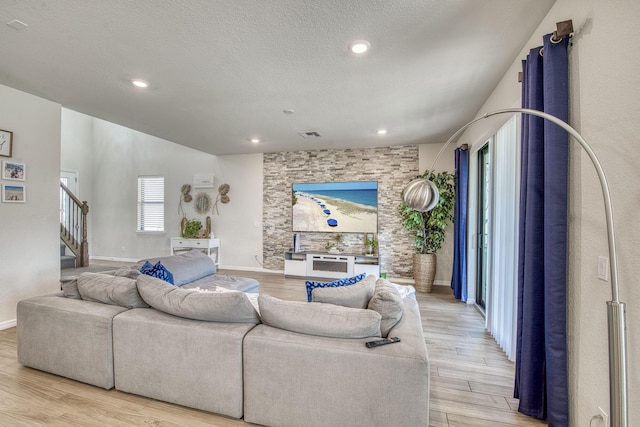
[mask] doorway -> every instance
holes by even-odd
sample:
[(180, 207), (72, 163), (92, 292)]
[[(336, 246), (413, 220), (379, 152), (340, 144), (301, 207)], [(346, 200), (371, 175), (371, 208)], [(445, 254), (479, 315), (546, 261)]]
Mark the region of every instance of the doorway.
[[(60, 182), (66, 186), (70, 191), (73, 194), (77, 196), (78, 182), (78, 171), (70, 171), (62, 170), (60, 173)], [(69, 204), (66, 195), (60, 187), (60, 222), (65, 225), (68, 212), (69, 208)]]

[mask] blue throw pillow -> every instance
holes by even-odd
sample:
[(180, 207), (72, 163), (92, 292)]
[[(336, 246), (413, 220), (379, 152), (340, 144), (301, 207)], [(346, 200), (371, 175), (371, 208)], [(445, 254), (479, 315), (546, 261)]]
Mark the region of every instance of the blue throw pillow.
[(359, 282), (366, 277), (366, 272), (361, 274), (353, 277), (340, 279), (335, 281), (326, 283), (322, 282), (306, 281), (305, 284), (308, 298), (308, 302), (312, 302), (312, 293), (313, 289), (319, 288), (332, 287), (338, 287), (351, 285)]
[(146, 261), (140, 269), (140, 273), (161, 279), (173, 285), (174, 283), (174, 278), (172, 273), (164, 267), (160, 261), (159, 261), (154, 265), (149, 262), (150, 261)]
[(150, 271), (153, 267), (153, 266), (154, 265), (147, 260), (145, 262), (140, 269), (140, 273), (145, 274)]

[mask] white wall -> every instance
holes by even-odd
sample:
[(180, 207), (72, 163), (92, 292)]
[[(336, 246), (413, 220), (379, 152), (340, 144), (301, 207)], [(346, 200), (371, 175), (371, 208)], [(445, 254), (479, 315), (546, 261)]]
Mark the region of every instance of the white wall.
[[(635, 361), (640, 360), (640, 288), (637, 284), (640, 273), (640, 229), (636, 222), (640, 204), (636, 183), (640, 182), (640, 160), (638, 138), (640, 131), (640, 88), (636, 82), (640, 66), (637, 48), (640, 32), (637, 22), (640, 17), (640, 3), (633, 0), (602, 1), (594, 0), (558, 0), (478, 114), (520, 104), (520, 87), (516, 77), (527, 50), (541, 44), (543, 34), (553, 31), (556, 22), (572, 19), (576, 30), (570, 50), (570, 122), (592, 146), (602, 163), (611, 191), (617, 241), (621, 300), (627, 304), (627, 324), (629, 383), (629, 425), (638, 425), (640, 421), (640, 375)], [(593, 165), (576, 144), (572, 144), (570, 163), (569, 237), (568, 252), (568, 305), (569, 373), (571, 426), (587, 425), (602, 406), (609, 414), (608, 359), (606, 301), (611, 300), (610, 283), (597, 280), (597, 256), (608, 256), (602, 196)], [(508, 118), (504, 116), (489, 125), (485, 121), (466, 132), (459, 142), (480, 143)]]
[[(0, 304), (0, 329), (14, 325), (17, 301), (27, 297), (59, 291), (60, 266), (59, 249), (59, 186), (60, 156), (60, 120), (61, 108), (58, 104), (0, 85), (0, 129), (13, 131), (13, 152), (11, 158), (0, 157), (0, 159), (26, 163), (26, 203), (0, 203)], [(19, 182), (2, 180), (3, 184)]]
[(92, 176), (93, 142), (93, 118), (84, 114), (73, 111), (66, 108), (62, 108), (61, 121), (61, 170), (78, 172), (78, 184), (76, 196), (81, 200), (86, 201), (90, 203), (92, 195), (92, 189), (93, 183)]
[[(76, 194), (80, 201), (87, 201), (88, 205), (92, 205), (93, 176), (92, 171), (93, 147), (93, 118), (89, 116), (70, 110), (66, 108), (62, 108), (61, 121), (61, 159), (60, 166), (61, 170), (76, 172), (78, 179)], [(87, 224), (89, 248), (89, 255), (92, 255), (92, 249), (91, 238), (93, 234), (92, 229), (92, 215), (93, 211), (90, 208), (87, 218)]]
[[(217, 213), (210, 212), (214, 236), (221, 239), (221, 266), (231, 268), (261, 268), (255, 256), (262, 260), (262, 154), (217, 157), (111, 123), (68, 110), (63, 108), (62, 121), (62, 168), (80, 172), (80, 199), (90, 202), (89, 223), (91, 227), (89, 237), (89, 252), (93, 258), (132, 260), (170, 254), (169, 238), (179, 236), (181, 215), (177, 212), (182, 184), (192, 184), (195, 174), (215, 174), (214, 189), (192, 189), (191, 196), (205, 191), (215, 201), (220, 184), (230, 184), (230, 204), (219, 203)], [(136, 234), (137, 194), (137, 175), (163, 175), (165, 179), (165, 234)], [(204, 223), (207, 215), (195, 213), (193, 202), (182, 204), (187, 219), (199, 219)]]
[[(92, 165), (93, 181), (91, 210), (92, 214), (92, 225), (91, 249), (92, 256), (119, 259), (137, 259), (168, 255), (170, 251), (170, 238), (179, 236), (181, 216), (177, 213), (181, 186), (186, 183), (192, 184), (194, 174), (214, 173), (214, 164), (215, 156), (185, 147), (102, 120), (94, 119), (93, 130), (93, 158)], [(139, 175), (161, 175), (165, 177), (165, 233), (159, 234), (136, 233), (137, 209), (137, 179)], [(198, 217), (195, 214), (188, 219), (198, 218), (204, 222), (205, 214)]]
[(215, 161), (216, 169), (216, 188), (223, 183), (229, 184), (231, 189), (228, 195), (231, 200), (228, 204), (218, 204), (219, 216), (216, 212), (212, 217), (212, 227), (216, 235), (220, 237), (223, 247), (221, 255), (221, 265), (226, 268), (243, 269), (261, 269), (263, 256), (262, 218), (263, 214), (263, 154), (250, 154), (244, 155), (217, 156)]

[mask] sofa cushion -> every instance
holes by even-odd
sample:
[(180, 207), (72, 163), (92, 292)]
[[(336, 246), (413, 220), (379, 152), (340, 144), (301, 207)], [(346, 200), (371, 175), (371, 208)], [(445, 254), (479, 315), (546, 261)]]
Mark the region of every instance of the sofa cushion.
[[(200, 250), (194, 249), (194, 250), (183, 252), (176, 255), (151, 259), (147, 260), (152, 264), (159, 262), (173, 275), (175, 285), (180, 286), (194, 281), (206, 276), (211, 275), (216, 273), (216, 267), (214, 261), (208, 256)], [(141, 262), (138, 267), (142, 266)]]
[(173, 274), (169, 271), (162, 264), (160, 260), (154, 265), (147, 260), (140, 269), (140, 273), (143, 274), (161, 279), (173, 285), (174, 283), (174, 279)]
[(135, 279), (141, 274), (139, 270), (128, 267), (122, 267), (115, 270), (114, 270), (102, 273), (109, 274), (120, 277), (126, 277), (131, 279)]
[(139, 294), (137, 288), (135, 280), (125, 277), (114, 276), (109, 274), (85, 272), (80, 274), (77, 279), (77, 285), (78, 291), (83, 300), (85, 300), (129, 308), (144, 308), (148, 307)]
[(77, 282), (78, 276), (71, 276), (73, 277), (61, 278), (61, 286), (64, 297), (75, 299), (82, 299), (77, 286)]
[(370, 300), (373, 296), (375, 288), (376, 276), (370, 275), (361, 281), (355, 284), (347, 286), (331, 287), (322, 287), (314, 289), (312, 293), (312, 302), (328, 303), (348, 307), (366, 309)]
[(164, 281), (150, 276), (140, 275), (137, 280), (138, 289), (145, 302), (157, 310), (180, 317), (205, 321), (247, 323), (260, 324), (260, 317), (245, 294), (237, 291), (221, 292), (212, 292), (202, 293), (192, 289), (185, 289), (171, 285)]
[(336, 287), (352, 285), (362, 280), (366, 277), (366, 273), (362, 273), (362, 274), (352, 277), (340, 279), (332, 282), (324, 282), (306, 281), (305, 284), (307, 292), (308, 301), (311, 302), (312, 300), (312, 290), (319, 288), (332, 287)]
[(355, 338), (380, 337), (380, 323), (381, 317), (379, 313), (372, 310), (352, 308), (314, 302), (308, 303), (297, 301), (284, 301), (266, 294), (259, 294), (258, 301), (263, 323), (273, 327), (303, 334), (339, 338)]
[(385, 279), (377, 279), (375, 286), (375, 291), (373, 296), (369, 302), (368, 308), (377, 312), (381, 315), (381, 335), (386, 338), (389, 332), (401, 319), (403, 315), (403, 299), (395, 286)]
[[(72, 276), (68, 277), (61, 278), (61, 286), (64, 297), (75, 299), (82, 299), (82, 298), (78, 290), (77, 283), (78, 276)], [(133, 269), (128, 267), (123, 267), (113, 270), (109, 270), (103, 271), (100, 273), (115, 276), (123, 277), (127, 277), (131, 279), (136, 279), (141, 273), (137, 269)]]

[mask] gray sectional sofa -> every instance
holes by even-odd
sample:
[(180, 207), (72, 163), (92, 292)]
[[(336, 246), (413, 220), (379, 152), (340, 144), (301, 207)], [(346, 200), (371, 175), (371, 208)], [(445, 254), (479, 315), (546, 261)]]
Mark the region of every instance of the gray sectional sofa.
[[(412, 295), (403, 298), (386, 283), (371, 276), (354, 285), (320, 291), (312, 303), (287, 301), (264, 295), (252, 299), (246, 292), (229, 292), (219, 285), (211, 285), (213, 277), (195, 279), (180, 286), (173, 286), (157, 278), (141, 275), (134, 269), (122, 269), (106, 274), (81, 276), (61, 293), (30, 298), (18, 302), (17, 325), (18, 360), (21, 364), (107, 389), (114, 387), (119, 390), (269, 426), (427, 426), (429, 414), (429, 365), (417, 303)], [(173, 266), (175, 275), (201, 270), (209, 262), (195, 253), (185, 257), (193, 268), (181, 270), (179, 265), (186, 260), (166, 259), (166, 263)], [(369, 349), (364, 343), (386, 334), (401, 337), (401, 342)], [(255, 289), (255, 283), (225, 278), (235, 288)], [(188, 287), (199, 280), (200, 285)]]

